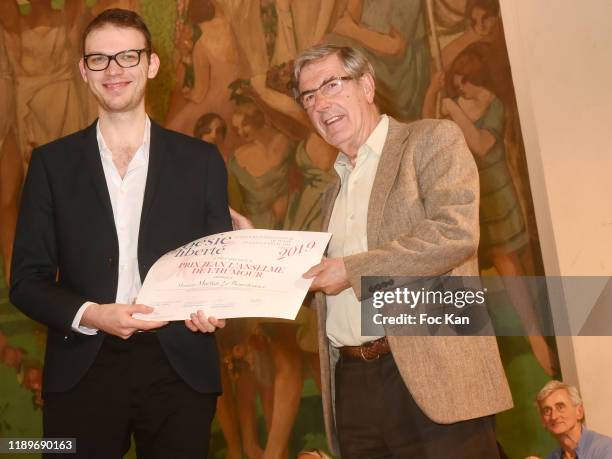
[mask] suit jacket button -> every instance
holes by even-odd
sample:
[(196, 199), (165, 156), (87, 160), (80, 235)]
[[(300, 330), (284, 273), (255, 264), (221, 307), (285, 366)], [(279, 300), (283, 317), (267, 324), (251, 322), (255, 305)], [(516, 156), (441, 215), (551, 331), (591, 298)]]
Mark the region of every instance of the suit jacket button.
[(64, 340), (68, 340), (68, 336), (66, 334), (64, 337)]
[(108, 264), (110, 268), (115, 268), (117, 266), (117, 262), (116, 258), (112, 257), (109, 257), (108, 260)]

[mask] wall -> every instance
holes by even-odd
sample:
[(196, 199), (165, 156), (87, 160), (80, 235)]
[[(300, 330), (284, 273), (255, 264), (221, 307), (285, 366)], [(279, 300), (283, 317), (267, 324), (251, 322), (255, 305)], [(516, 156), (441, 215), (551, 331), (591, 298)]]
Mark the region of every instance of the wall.
[[(609, 177), (612, 170), (612, 117), (609, 112), (612, 105), (612, 61), (610, 57), (612, 49), (612, 3), (607, 0), (592, 0), (577, 2), (573, 0), (501, 0), (501, 7), (525, 144), (531, 184), (545, 267), (547, 275), (580, 276), (608, 276), (612, 274), (612, 182)], [(612, 337), (557, 337), (562, 368), (566, 380), (579, 385), (583, 395), (590, 428), (612, 435), (612, 417), (608, 414), (612, 403)], [(601, 291), (594, 289), (582, 292), (568, 292), (555, 300), (556, 313), (576, 317), (577, 312), (594, 303)]]

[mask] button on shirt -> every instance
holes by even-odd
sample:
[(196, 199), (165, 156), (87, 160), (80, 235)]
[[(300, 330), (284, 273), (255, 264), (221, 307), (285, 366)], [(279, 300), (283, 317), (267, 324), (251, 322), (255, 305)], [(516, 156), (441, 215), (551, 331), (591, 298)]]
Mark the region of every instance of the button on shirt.
[[(332, 235), (327, 255), (333, 258), (346, 256), (367, 251), (367, 213), (372, 187), (388, 131), (389, 121), (387, 115), (382, 115), (378, 124), (366, 141), (358, 150), (355, 166), (352, 165), (348, 156), (340, 152), (334, 166), (341, 180), (341, 186), (333, 208), (328, 230)], [(359, 345), (384, 336), (384, 329), (380, 326), (380, 336), (361, 336), (361, 305), (352, 288), (348, 288), (336, 295), (326, 295), (327, 309), (326, 334), (335, 347)]]
[[(146, 117), (143, 142), (134, 155), (129, 164), (124, 177), (120, 175), (113, 161), (111, 150), (107, 147), (98, 124), (96, 129), (98, 145), (107, 186), (109, 192), (119, 244), (119, 270), (117, 292), (115, 302), (122, 304), (130, 304), (135, 300), (142, 285), (139, 270), (137, 253), (140, 221), (148, 168), (150, 141), (150, 119)], [(75, 317), (72, 326), (73, 330), (86, 334), (95, 334), (97, 330), (78, 325), (86, 308), (93, 303), (87, 302), (80, 308)]]

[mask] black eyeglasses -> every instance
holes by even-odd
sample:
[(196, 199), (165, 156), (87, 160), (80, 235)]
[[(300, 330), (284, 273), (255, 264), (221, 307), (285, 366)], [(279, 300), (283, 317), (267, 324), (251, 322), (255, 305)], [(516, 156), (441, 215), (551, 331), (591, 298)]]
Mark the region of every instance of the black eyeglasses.
[(125, 68), (135, 67), (140, 64), (141, 54), (144, 52), (149, 53), (149, 49), (145, 48), (143, 49), (132, 49), (119, 52), (113, 55), (109, 55), (98, 53), (89, 54), (83, 56), (84, 61), (88, 69), (94, 71), (102, 71), (108, 68), (113, 59), (120, 67)]
[(304, 109), (308, 109), (314, 106), (316, 93), (320, 91), (323, 96), (330, 96), (335, 95), (341, 92), (345, 81), (349, 81), (355, 79), (355, 77), (347, 76), (343, 76), (341, 77), (333, 77), (325, 81), (318, 87), (314, 89), (305, 91), (297, 95), (296, 100), (301, 104)]

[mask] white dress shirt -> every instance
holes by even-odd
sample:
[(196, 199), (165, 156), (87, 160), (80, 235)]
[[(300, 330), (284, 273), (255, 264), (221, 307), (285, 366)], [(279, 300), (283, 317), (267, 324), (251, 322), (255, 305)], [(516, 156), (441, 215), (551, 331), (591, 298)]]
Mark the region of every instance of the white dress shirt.
[[(149, 161), (150, 137), (151, 121), (146, 117), (143, 141), (131, 160), (124, 177), (121, 177), (112, 159), (112, 152), (107, 146), (100, 130), (99, 121), (96, 128), (97, 140), (106, 182), (112, 206), (114, 221), (119, 243), (119, 263), (118, 284), (115, 302), (121, 304), (131, 304), (136, 298), (142, 284), (139, 272), (137, 252), (140, 222)], [(73, 330), (85, 334), (96, 334), (97, 330), (79, 325), (85, 309), (93, 302), (85, 302), (76, 314), (72, 324)]]
[[(367, 251), (367, 217), (369, 200), (374, 180), (388, 131), (389, 119), (383, 114), (379, 122), (366, 141), (359, 149), (354, 167), (344, 152), (339, 154), (334, 166), (341, 180), (341, 188), (335, 201), (328, 229), (332, 234), (327, 256), (333, 258), (346, 256)], [(326, 295), (327, 307), (326, 334), (335, 347), (359, 345), (385, 335), (381, 325), (379, 336), (361, 336), (361, 304), (352, 288), (348, 288), (336, 295)]]

